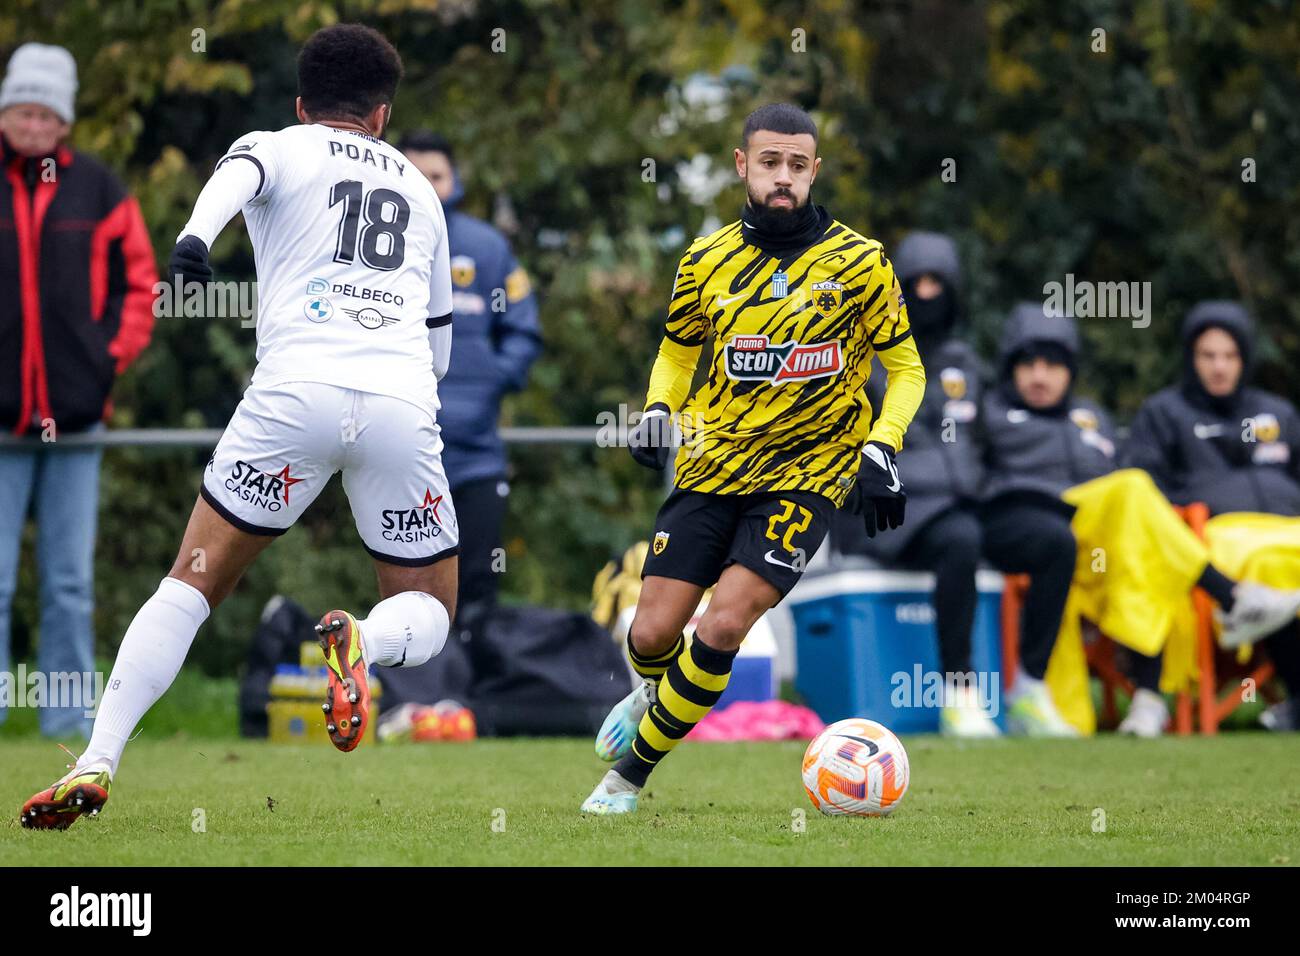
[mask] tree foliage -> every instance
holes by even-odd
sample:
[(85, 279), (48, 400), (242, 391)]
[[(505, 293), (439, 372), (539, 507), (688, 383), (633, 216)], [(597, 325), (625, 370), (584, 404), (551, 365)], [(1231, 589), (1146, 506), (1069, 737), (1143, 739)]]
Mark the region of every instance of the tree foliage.
[[(73, 142), (115, 166), (139, 197), (162, 263), (213, 163), (239, 134), (293, 124), (296, 47), (317, 27), (340, 21), (366, 21), (393, 39), (408, 70), (394, 109), (393, 131), (432, 125), (457, 145), (471, 211), (506, 225), (541, 294), (546, 350), (526, 391), (507, 402), (507, 424), (588, 425), (623, 402), (639, 409), (677, 258), (691, 235), (735, 218), (743, 194), (733, 185), (707, 189), (708, 172), (726, 185), (742, 117), (761, 102), (788, 98), (815, 112), (825, 163), (814, 192), (842, 221), (891, 245), (913, 227), (952, 232), (964, 253), (971, 334), (987, 352), (1009, 307), (1070, 272), (1082, 280), (1151, 282), (1154, 307), (1150, 329), (1114, 319), (1084, 320), (1083, 386), (1124, 416), (1178, 372), (1177, 325), (1190, 303), (1205, 297), (1242, 297), (1257, 312), (1264, 336), (1260, 381), (1296, 399), (1292, 364), (1300, 359), (1300, 203), (1294, 159), (1300, 152), (1300, 21), (1286, 0), (1175, 3), (1165, 0), (839, 2), (651, 0), (448, 0), (180, 0), (12, 0), (0, 17), (0, 53), (30, 39), (66, 45), (78, 58), (81, 83)], [(604, 556), (647, 533), (660, 485), (613, 448), (517, 448), (504, 585), (508, 598), (579, 607)], [(106, 454), (98, 564), (98, 631), (110, 647), (171, 562), (206, 456), (141, 450)], [(117, 388), (115, 426), (220, 426), (232, 411), (253, 367), (253, 334), (236, 320), (161, 319), (153, 346)], [(371, 605), (375, 590), (340, 490), (334, 485), (295, 530), (267, 553), (200, 643), (198, 659), (213, 671), (232, 668), (267, 596), (284, 590), (314, 608)], [(233, 223), (212, 251), (220, 278), (252, 278), (253, 262), (245, 232)], [(20, 628), (37, 620), (31, 590), (20, 606)]]

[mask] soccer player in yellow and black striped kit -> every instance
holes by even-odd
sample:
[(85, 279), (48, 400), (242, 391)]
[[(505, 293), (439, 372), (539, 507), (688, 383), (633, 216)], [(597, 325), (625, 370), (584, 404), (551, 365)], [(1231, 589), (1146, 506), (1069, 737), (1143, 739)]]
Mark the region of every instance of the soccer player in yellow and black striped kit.
[[(772, 103), (749, 115), (734, 162), (749, 196), (739, 221), (694, 241), (680, 262), (663, 338), (650, 380), (645, 414), (628, 441), (634, 458), (650, 467), (665, 467), (674, 417), (685, 436), (676, 460), (674, 489), (659, 512), (627, 647), (633, 666), (645, 681), (608, 716), (595, 746), (601, 758), (618, 761), (582, 806), (584, 813), (632, 813), (650, 771), (714, 705), (725, 689), (737, 649), (752, 625), (790, 590), (826, 535), (831, 510), (842, 507), (864, 515), (869, 534), (902, 523), (905, 498), (893, 459), (924, 392), (924, 371), (911, 335), (899, 285), (879, 242), (860, 236), (811, 201), (811, 190), (818, 168), (816, 126), (803, 109)], [(889, 375), (882, 406), (874, 422), (865, 387), (876, 354)], [(713, 351), (707, 381), (687, 400), (698, 358), (710, 342)], [(682, 634), (706, 588), (717, 585), (689, 645)]]

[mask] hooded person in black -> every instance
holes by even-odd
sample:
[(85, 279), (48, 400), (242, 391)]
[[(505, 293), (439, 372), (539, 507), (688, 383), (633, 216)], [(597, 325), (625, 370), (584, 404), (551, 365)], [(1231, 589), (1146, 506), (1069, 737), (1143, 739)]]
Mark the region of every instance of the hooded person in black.
[[(1177, 505), (1204, 501), (1211, 513), (1256, 512), (1290, 516), (1300, 515), (1300, 415), (1285, 398), (1249, 386), (1255, 349), (1253, 322), (1245, 307), (1234, 301), (1201, 301), (1188, 312), (1182, 328), (1184, 359), (1181, 382), (1157, 392), (1140, 407), (1121, 455), (1123, 465), (1146, 470), (1163, 492)], [(1300, 627), (1294, 622), (1263, 641), (1291, 695), (1300, 687)], [(1156, 693), (1159, 675), (1158, 658), (1135, 658), (1133, 675), (1142, 693)], [(1280, 716), (1279, 728), (1297, 726), (1294, 702), (1288, 701)]]
[[(949, 236), (930, 232), (913, 232), (903, 238), (892, 261), (904, 294), (913, 333), (926, 371), (926, 388), (922, 402), (909, 427), (907, 445), (898, 455), (899, 466), (908, 476), (908, 522), (890, 534), (867, 538), (858, 521), (847, 515), (838, 515), (833, 533), (840, 552), (867, 554), (884, 564), (934, 572), (937, 584), (932, 595), (942, 671), (954, 677), (971, 673), (971, 637), (977, 600), (975, 573), (981, 550), (981, 528), (974, 508), (982, 478), (981, 452), (977, 428), (985, 371), (973, 348), (958, 335), (962, 274), (957, 248)], [(940, 730), (953, 736), (995, 736), (1000, 731), (964, 688), (967, 682), (953, 678), (945, 694)], [(881, 408), (885, 383), (883, 371), (877, 368), (867, 383), (872, 408)]]
[(982, 511), (984, 555), (1000, 572), (1029, 574), (1031, 582), (1024, 602), (1020, 633), (1021, 668), (1009, 693), (1011, 727), (1032, 735), (1072, 736), (1076, 733), (1059, 715), (1043, 680), (1058, 631), (1076, 563), (1076, 542), (1069, 523), (1074, 509), (1060, 497), (1067, 488), (1110, 472), (1114, 467), (1115, 444), (1109, 416), (1099, 406), (1074, 394), (1079, 344), (1077, 329), (1072, 318), (1046, 313), (1041, 302), (1017, 304), (1006, 322), (1000, 347), (998, 384), (986, 397), (983, 410), (986, 478)]
[(1183, 323), (1184, 364), (1182, 381), (1151, 396), (1140, 408), (1121, 457), (1125, 465), (1145, 469), (1174, 504), (1204, 502), (1213, 514), (1246, 511), (1291, 516), (1300, 515), (1300, 419), (1294, 406), (1284, 398), (1249, 386), (1254, 349), (1253, 323), (1244, 307), (1232, 301), (1205, 301), (1191, 308)]

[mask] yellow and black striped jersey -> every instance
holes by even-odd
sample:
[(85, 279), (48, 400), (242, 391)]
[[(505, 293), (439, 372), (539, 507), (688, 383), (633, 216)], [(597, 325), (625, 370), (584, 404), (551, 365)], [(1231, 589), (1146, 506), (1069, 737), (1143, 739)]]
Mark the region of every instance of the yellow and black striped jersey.
[[(739, 221), (694, 241), (680, 262), (664, 334), (648, 392), (647, 405), (663, 402), (679, 413), (684, 439), (676, 460), (676, 487), (703, 492), (812, 491), (841, 504), (856, 477), (863, 442), (877, 439), (897, 449), (924, 390), (924, 372), (913, 341), (900, 287), (880, 244), (833, 220), (814, 246), (784, 255), (766, 252), (745, 240)], [(865, 388), (876, 353), (890, 376), (883, 409), (874, 427)], [(707, 379), (682, 408), (702, 347), (712, 341), (712, 358)]]

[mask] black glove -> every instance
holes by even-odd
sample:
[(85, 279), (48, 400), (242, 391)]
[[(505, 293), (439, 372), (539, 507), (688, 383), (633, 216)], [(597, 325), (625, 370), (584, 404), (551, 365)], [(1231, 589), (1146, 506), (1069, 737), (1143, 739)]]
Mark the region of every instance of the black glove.
[(202, 240), (192, 235), (184, 235), (174, 248), (169, 261), (169, 277), (174, 281), (178, 275), (182, 281), (182, 295), (187, 291), (186, 286), (193, 281), (205, 286), (213, 280), (213, 271), (209, 263), (209, 250)]
[(671, 448), (673, 425), (669, 407), (663, 403), (655, 403), (644, 412), (640, 421), (633, 429), (628, 438), (628, 444), (631, 455), (639, 464), (652, 469), (661, 470), (665, 468)]
[(894, 459), (894, 452), (882, 442), (871, 441), (863, 448), (857, 480), (842, 506), (843, 510), (864, 516), (866, 533), (873, 538), (877, 532), (901, 526), (904, 520), (906, 498)]

